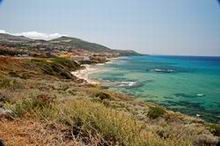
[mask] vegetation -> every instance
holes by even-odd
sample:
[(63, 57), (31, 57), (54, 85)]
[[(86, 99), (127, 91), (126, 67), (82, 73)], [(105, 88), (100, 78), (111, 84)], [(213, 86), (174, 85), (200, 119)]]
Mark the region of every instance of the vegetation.
[[(213, 140), (208, 137), (206, 137), (201, 140), (199, 139), (197, 140), (195, 136), (202, 134), (207, 134), (201, 126), (197, 125), (195, 128), (191, 127), (183, 127), (180, 125), (171, 125), (175, 127), (166, 126), (162, 124), (164, 128), (154, 128), (154, 124), (151, 125), (139, 120), (132, 114), (128, 112), (122, 110), (118, 110), (110, 107), (106, 107), (104, 103), (92, 101), (93, 100), (89, 98), (78, 98), (60, 101), (60, 103), (58, 99), (45, 95), (38, 95), (38, 96), (21, 100), (14, 103), (7, 103), (6, 108), (11, 110), (14, 117), (25, 119), (32, 119), (35, 121), (41, 121), (44, 123), (53, 123), (53, 125), (62, 125), (65, 127), (65, 141), (69, 143), (69, 140), (74, 139), (74, 143), (79, 143), (89, 145), (96, 143), (98, 145), (124, 145), (128, 146), (145, 145), (155, 146), (159, 145), (164, 146), (181, 145), (183, 146), (194, 145), (195, 142), (199, 144), (204, 143), (214, 144)], [(180, 134), (180, 129), (183, 133)], [(58, 135), (63, 137), (64, 135)], [(178, 132), (179, 136), (177, 138)], [(179, 127), (179, 129), (175, 128)]]
[(213, 134), (217, 136), (220, 136), (220, 125), (218, 124), (209, 124), (206, 126), (208, 126)]
[(30, 116), (34, 116), (36, 118), (46, 118), (48, 119), (53, 118), (55, 117), (58, 110), (55, 108), (54, 104), (54, 100), (49, 97), (45, 95), (39, 95), (39, 96), (31, 98), (29, 98), (19, 101), (12, 105), (8, 103), (7, 105), (6, 103), (6, 107), (11, 110), (14, 115), (14, 116), (19, 117), (23, 116), (26, 114), (30, 114)]
[(148, 115), (149, 118), (154, 119), (155, 119), (162, 116), (166, 113), (165, 109), (161, 108), (163, 107), (156, 106), (154, 107), (150, 107), (150, 109), (147, 115)]
[(59, 64), (67, 68), (72, 70), (76, 70), (80, 68), (80, 64), (79, 64), (73, 60), (72, 60), (68, 58), (58, 57), (53, 58), (51, 59), (52, 63), (57, 64)]
[[(119, 55), (141, 55), (137, 53), (138, 52), (127, 50), (113, 50), (105, 46), (98, 44), (85, 41), (80, 39), (69, 37), (63, 36), (59, 38), (52, 40), (48, 41), (40, 40), (34, 40), (23, 37), (10, 35), (8, 34), (0, 34), (0, 46), (13, 47), (21, 49), (23, 51), (9, 50), (11, 51), (6, 50), (2, 51), (0, 49), (0, 55), (12, 55), (25, 54), (26, 51), (31, 52), (30, 55), (35, 56), (32, 54), (36, 54), (40, 53), (41, 55), (39, 56), (45, 56), (44, 53), (45, 54), (53, 50), (60, 51), (73, 51), (77, 49), (81, 49), (85, 51), (96, 53), (106, 53), (106, 52)], [(44, 49), (43, 53), (40, 49), (40, 47)], [(45, 55), (48, 57), (51, 55)]]
[[(61, 75), (61, 71), (70, 72), (73, 66), (79, 68), (81, 67), (68, 59), (64, 58), (36, 58), (20, 60), (8, 58), (0, 59), (0, 78), (0, 139), (7, 145), (86, 145), (90, 146), (93, 145), (106, 146), (110, 145), (131, 146), (177, 146), (198, 146), (202, 145), (207, 146), (212, 146), (217, 145), (218, 139), (219, 125), (209, 124), (201, 120), (167, 110), (161, 107), (147, 103), (137, 101), (126, 95), (112, 92), (99, 86), (92, 85), (85, 83), (80, 83), (73, 79), (67, 79)], [(21, 73), (29, 74), (29, 78), (21, 78)], [(10, 65), (8, 62), (14, 62)], [(58, 69), (52, 65), (58, 66)]]
[(72, 79), (75, 77), (71, 74), (70, 70), (74, 71), (75, 70), (80, 68), (80, 65), (74, 61), (67, 58), (60, 58), (56, 57), (58, 58), (46, 59), (32, 59), (30, 63), (31, 65), (35, 64), (38, 67), (45, 73), (49, 75), (51, 75), (66, 79)]
[[(75, 100), (69, 101), (65, 105), (65, 107), (55, 108), (56, 105), (46, 104), (37, 98), (35, 99), (30, 99), (19, 102), (12, 106), (8, 106), (13, 112), (17, 116), (21, 117), (28, 113), (32, 116), (37, 118), (41, 117), (45, 120), (55, 120), (58, 122), (64, 123), (68, 126), (73, 137), (79, 137), (85, 143), (91, 143), (93, 138), (95, 137), (98, 143), (102, 145), (117, 145), (115, 144), (124, 145), (143, 145), (152, 144), (150, 145), (162, 144), (162, 141), (155, 140), (155, 137), (151, 137), (151, 134), (147, 132), (144, 128), (144, 124), (136, 120), (131, 116), (123, 112), (119, 112), (109, 108), (107, 108), (103, 105), (99, 103), (94, 103), (88, 100)], [(146, 140), (147, 138), (151, 138), (150, 140)], [(62, 115), (57, 113), (61, 112)]]
[(0, 90), (2, 87), (2, 89), (6, 88), (9, 89), (14, 90), (22, 88), (21, 82), (20, 84), (19, 81), (15, 79), (7, 78), (3, 78), (1, 79), (0, 80)]
[(103, 92), (100, 92), (96, 93), (95, 97), (97, 97), (102, 100), (107, 99), (111, 99), (111, 96), (108, 94)]
[[(98, 138), (101, 144), (114, 145), (118, 145), (116, 144), (123, 145), (146, 145), (148, 141), (146, 139), (148, 138), (146, 132), (144, 128), (144, 125), (125, 113), (116, 111), (112, 109), (108, 108), (107, 108), (103, 105), (99, 103), (94, 103), (88, 100), (77, 100), (75, 101), (70, 103), (69, 108), (67, 113), (68, 117), (67, 120), (73, 127), (77, 127), (78, 128), (72, 130), (76, 131), (74, 133), (78, 135), (82, 135), (86, 134), (93, 135)], [(70, 121), (68, 120), (71, 119)]]

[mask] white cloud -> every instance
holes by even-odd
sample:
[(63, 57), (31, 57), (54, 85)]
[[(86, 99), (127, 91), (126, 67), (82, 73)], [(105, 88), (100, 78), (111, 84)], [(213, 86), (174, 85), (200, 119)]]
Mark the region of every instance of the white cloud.
[(8, 33), (4, 30), (0, 30), (0, 33)]
[(37, 32), (36, 31), (33, 31), (29, 32), (16, 33), (13, 35), (21, 36), (25, 36), (29, 38), (35, 39), (39, 39), (48, 40), (60, 37), (63, 36), (61, 34), (57, 33), (50, 34)]
[(63, 34), (55, 33), (50, 34), (46, 33), (42, 33), (34, 31), (27, 32), (15, 33), (10, 33), (4, 30), (0, 30), (0, 33), (5, 33), (18, 36), (23, 36), (33, 39), (39, 39), (48, 40), (56, 38), (63, 36), (64, 36)]

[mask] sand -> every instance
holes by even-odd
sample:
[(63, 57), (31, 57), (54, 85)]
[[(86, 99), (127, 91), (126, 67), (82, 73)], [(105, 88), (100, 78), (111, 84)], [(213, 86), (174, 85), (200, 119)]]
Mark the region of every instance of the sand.
[(96, 65), (83, 65), (85, 68), (75, 71), (71, 72), (73, 75), (80, 79), (86, 80), (88, 83), (93, 84), (100, 84), (100, 82), (92, 79), (90, 78), (89, 77), (90, 74), (96, 73), (102, 71), (102, 69), (101, 69)]

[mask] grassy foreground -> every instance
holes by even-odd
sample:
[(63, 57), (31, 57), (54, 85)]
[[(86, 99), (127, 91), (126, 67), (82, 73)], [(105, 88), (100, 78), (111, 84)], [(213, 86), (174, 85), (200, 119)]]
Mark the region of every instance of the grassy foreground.
[(149, 103), (144, 103), (122, 94), (112, 92), (99, 86), (89, 85), (69, 74), (71, 70), (78, 69), (82, 67), (74, 61), (59, 58), (45, 59), (37, 58), (21, 59), (19, 58), (0, 58), (0, 113), (0, 139), (7, 145), (79, 145), (106, 146), (110, 145), (131, 146), (189, 146), (193, 145), (200, 146), (213, 146), (218, 144), (220, 127), (215, 124), (210, 124), (200, 119), (196, 119), (182, 114), (169, 111), (160, 106)]

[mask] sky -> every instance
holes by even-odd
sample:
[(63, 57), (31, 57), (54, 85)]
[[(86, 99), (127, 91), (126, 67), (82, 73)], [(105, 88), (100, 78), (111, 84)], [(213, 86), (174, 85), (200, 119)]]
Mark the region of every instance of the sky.
[(151, 54), (188, 55), (198, 55), (209, 56), (211, 55), (220, 56), (220, 5), (218, 0), (0, 0), (0, 32), (9, 33), (17, 35), (24, 35), (33, 38), (37, 38), (50, 39), (65, 35), (76, 37), (85, 40), (102, 44), (114, 49), (131, 49), (142, 53)]

